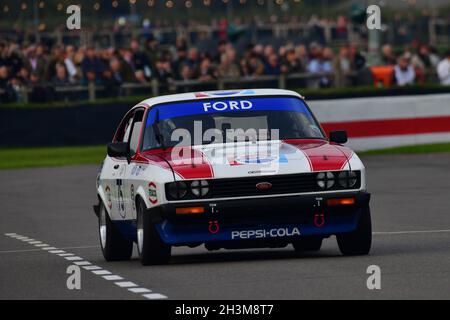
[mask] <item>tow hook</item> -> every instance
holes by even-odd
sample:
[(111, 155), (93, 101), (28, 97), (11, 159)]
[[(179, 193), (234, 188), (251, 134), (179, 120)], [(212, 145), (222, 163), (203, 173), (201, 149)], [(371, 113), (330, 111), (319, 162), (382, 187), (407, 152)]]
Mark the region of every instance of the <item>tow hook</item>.
[(325, 217), (323, 213), (319, 213), (321, 214), (315, 214), (314, 217), (314, 225), (318, 228), (320, 228), (324, 226), (325, 222)]
[(208, 229), (211, 234), (217, 234), (219, 232), (220, 228), (218, 221), (209, 221), (209, 224)]

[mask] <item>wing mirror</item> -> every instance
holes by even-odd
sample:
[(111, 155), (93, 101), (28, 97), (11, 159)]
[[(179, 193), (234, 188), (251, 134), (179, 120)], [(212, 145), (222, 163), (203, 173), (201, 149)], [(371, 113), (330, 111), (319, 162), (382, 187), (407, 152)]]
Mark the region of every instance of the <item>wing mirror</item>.
[(345, 144), (348, 140), (347, 132), (345, 131), (331, 131), (329, 135), (329, 139), (331, 143), (332, 142), (339, 144)]
[(123, 158), (123, 157), (127, 158), (128, 164), (131, 161), (129, 144), (125, 142), (112, 142), (107, 145), (107, 153), (109, 157), (114, 157)]

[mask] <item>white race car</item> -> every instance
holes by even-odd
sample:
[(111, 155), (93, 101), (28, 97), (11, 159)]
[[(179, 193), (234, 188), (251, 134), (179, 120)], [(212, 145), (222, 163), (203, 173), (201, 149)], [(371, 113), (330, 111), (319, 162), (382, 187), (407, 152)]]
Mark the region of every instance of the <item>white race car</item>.
[(323, 239), (336, 234), (340, 251), (345, 255), (361, 255), (369, 253), (371, 246), (370, 194), (366, 191), (365, 168), (356, 153), (341, 145), (348, 140), (345, 131), (330, 132), (328, 139), (303, 98), (295, 92), (271, 89), (255, 89), (231, 91), (177, 94), (148, 99), (133, 107), (122, 120), (111, 143), (97, 180), (98, 205), (93, 206), (99, 222), (100, 241), (104, 257), (108, 261), (130, 259), (135, 242), (142, 264), (160, 264), (169, 262), (172, 246), (186, 246), (193, 247), (203, 244), (208, 250), (265, 247), (283, 247), (292, 243), (296, 251), (319, 251)]

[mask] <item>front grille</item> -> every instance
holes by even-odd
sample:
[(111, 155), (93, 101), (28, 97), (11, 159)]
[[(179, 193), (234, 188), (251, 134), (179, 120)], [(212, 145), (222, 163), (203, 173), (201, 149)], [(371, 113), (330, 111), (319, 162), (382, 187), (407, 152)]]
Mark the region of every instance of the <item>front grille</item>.
[[(238, 197), (283, 194), (330, 191), (350, 190), (359, 189), (361, 184), (361, 171), (355, 171), (357, 180), (356, 185), (350, 188), (345, 188), (340, 185), (337, 179), (339, 172), (334, 172), (335, 180), (333, 187), (326, 189), (320, 188), (317, 183), (317, 173), (292, 174), (286, 175), (264, 176), (241, 178), (236, 178), (216, 179), (208, 180), (209, 184), (209, 193), (200, 199)], [(257, 183), (268, 182), (273, 186), (267, 190), (261, 190), (256, 187)], [(192, 199), (196, 199), (192, 195), (188, 194), (186, 198), (179, 200)]]

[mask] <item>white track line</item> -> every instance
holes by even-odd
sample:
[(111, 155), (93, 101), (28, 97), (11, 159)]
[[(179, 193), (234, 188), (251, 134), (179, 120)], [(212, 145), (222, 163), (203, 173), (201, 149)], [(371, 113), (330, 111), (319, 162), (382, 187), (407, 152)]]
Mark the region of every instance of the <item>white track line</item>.
[(150, 290), (145, 288), (141, 288), (137, 287), (139, 288), (128, 288), (128, 291), (135, 293), (149, 293), (152, 291)]
[(148, 294), (143, 294), (143, 298), (144, 297), (151, 300), (158, 300), (166, 298), (166, 297), (158, 293), (150, 293)]
[(373, 235), (394, 235), (413, 234), (424, 234), (443, 233), (450, 233), (450, 229), (448, 230), (422, 230), (402, 231), (397, 231), (377, 232), (373, 232)]
[(75, 261), (74, 264), (80, 266), (84, 266), (91, 265), (91, 263), (87, 261)]
[(67, 253), (63, 250), (50, 250), (49, 253), (56, 254), (58, 254)]
[(115, 284), (118, 286), (123, 288), (138, 287), (138, 285), (132, 282), (126, 281), (122, 282), (116, 282)]
[[(20, 252), (29, 251), (42, 251), (57, 255), (66, 259), (76, 265), (80, 266), (84, 269), (91, 272), (95, 275), (97, 275), (108, 281), (116, 281), (114, 284), (132, 293), (139, 294), (144, 298), (153, 300), (156, 299), (167, 299), (167, 296), (157, 293), (153, 293), (152, 290), (146, 288), (140, 287), (132, 281), (126, 281), (123, 277), (111, 273), (110, 271), (102, 269), (100, 266), (92, 265), (92, 263), (72, 253), (69, 253), (61, 249), (69, 249), (67, 248), (56, 248), (40, 241), (37, 241), (28, 237), (20, 235), (16, 233), (6, 233), (5, 236), (25, 242), (39, 248), (36, 250), (26, 250), (4, 251), (0, 251), (0, 253)], [(73, 249), (80, 248), (84, 248), (99, 247), (97, 246), (90, 246), (88, 247), (72, 247)]]
[(98, 275), (109, 275), (113, 274), (109, 271), (101, 269), (102, 270), (96, 270), (92, 271), (93, 274)]
[(82, 268), (89, 271), (94, 270), (100, 270), (101, 268), (101, 267), (94, 265), (86, 265), (88, 266), (83, 266)]
[(120, 276), (116, 275), (106, 275), (104, 276), (103, 277), (103, 278), (109, 281), (115, 281), (122, 280), (124, 279)]
[(70, 261), (83, 261), (84, 259), (78, 256), (69, 256), (64, 258), (67, 260)]

